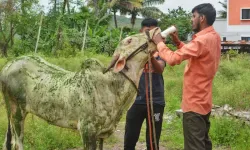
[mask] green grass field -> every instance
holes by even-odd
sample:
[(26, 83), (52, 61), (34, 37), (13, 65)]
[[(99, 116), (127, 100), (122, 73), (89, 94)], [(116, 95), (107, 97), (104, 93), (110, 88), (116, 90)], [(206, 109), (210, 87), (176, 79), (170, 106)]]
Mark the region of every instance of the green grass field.
[[(240, 110), (250, 110), (250, 56), (246, 54), (244, 55), (238, 55), (230, 60), (230, 61), (222, 57), (219, 70), (214, 80), (213, 97), (213, 104), (220, 105), (228, 104), (235, 109)], [(182, 90), (183, 72), (185, 63), (174, 67), (167, 66), (164, 72), (166, 105), (165, 110), (165, 114), (160, 145), (171, 150), (183, 149), (182, 120), (175, 115), (175, 110), (180, 108)], [(61, 128), (50, 125), (46, 122), (32, 115), (28, 115), (25, 124), (25, 142), (24, 140), (25, 149), (30, 150), (62, 150), (70, 148), (81, 147), (81, 139), (79, 135), (76, 131)], [(249, 150), (250, 136), (250, 126), (239, 120), (233, 118), (223, 117), (211, 117), (211, 127), (210, 134), (213, 144), (214, 149)], [(83, 60), (89, 57), (93, 57), (98, 59), (106, 65), (110, 62), (110, 57), (105, 56), (92, 53), (87, 53), (84, 55), (78, 55), (74, 57), (65, 58), (43, 57), (47, 60), (52, 63), (62, 67), (68, 70), (75, 71), (80, 70), (80, 67)], [(7, 119), (4, 104), (0, 104), (0, 143), (3, 143), (7, 126)], [(119, 145), (121, 150), (123, 145), (123, 136), (121, 131), (120, 137), (118, 137), (113, 135), (105, 141), (105, 147), (112, 149), (114, 145)], [(118, 127), (119, 130), (124, 130), (125, 112)], [(140, 142), (145, 142), (145, 125), (141, 131)], [(0, 59), (0, 68), (6, 63), (7, 59)], [(0, 94), (0, 103), (2, 103), (2, 97)]]

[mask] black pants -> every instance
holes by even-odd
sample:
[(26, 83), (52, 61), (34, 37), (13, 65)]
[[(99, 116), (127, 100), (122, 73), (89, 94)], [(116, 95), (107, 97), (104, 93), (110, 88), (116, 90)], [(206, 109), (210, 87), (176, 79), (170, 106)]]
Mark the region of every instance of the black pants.
[[(139, 105), (133, 104), (129, 110), (128, 110), (126, 118), (125, 132), (124, 141), (124, 150), (135, 150), (135, 147), (137, 142), (139, 138), (140, 132), (144, 119), (147, 119), (146, 134), (147, 150), (150, 150), (150, 146), (149, 129), (147, 113), (147, 106), (145, 105)], [(159, 105), (155, 104), (154, 107), (155, 125), (156, 137), (158, 148), (159, 146), (159, 141), (161, 133), (162, 125), (162, 121), (164, 109), (164, 106)]]
[(187, 112), (183, 114), (183, 122), (184, 140), (184, 150), (212, 150), (212, 144), (208, 134), (209, 133), (210, 125), (209, 116), (210, 118), (210, 113), (209, 113), (206, 115), (202, 115), (192, 112)]

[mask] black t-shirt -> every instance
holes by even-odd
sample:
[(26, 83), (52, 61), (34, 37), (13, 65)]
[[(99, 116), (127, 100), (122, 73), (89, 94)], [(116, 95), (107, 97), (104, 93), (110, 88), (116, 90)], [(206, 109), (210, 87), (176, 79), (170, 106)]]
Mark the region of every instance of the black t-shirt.
[[(156, 73), (152, 73), (152, 90), (153, 94), (152, 95), (153, 99), (153, 103), (155, 104), (159, 104), (160, 105), (165, 106), (164, 91), (164, 82), (162, 74)], [(148, 74), (148, 81), (149, 79), (149, 73), (143, 72), (140, 79), (139, 84), (139, 91), (135, 100), (135, 104), (146, 104), (146, 93), (145, 78), (145, 74)], [(148, 89), (150, 93), (149, 81), (148, 82)], [(162, 58), (160, 58), (160, 57), (156, 57), (157, 60)]]

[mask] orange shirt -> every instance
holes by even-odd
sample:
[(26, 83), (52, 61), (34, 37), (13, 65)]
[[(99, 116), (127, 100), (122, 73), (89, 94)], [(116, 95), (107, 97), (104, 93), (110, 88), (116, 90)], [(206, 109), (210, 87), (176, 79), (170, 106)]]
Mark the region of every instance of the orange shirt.
[(212, 108), (212, 82), (218, 68), (219, 63), (220, 59), (221, 49), (221, 42), (219, 34), (216, 32), (212, 26), (210, 26), (199, 32), (193, 36), (193, 40), (187, 44), (181, 43), (178, 47), (179, 49), (174, 52), (172, 51), (162, 42), (157, 45), (157, 48), (159, 52), (160, 57), (164, 60), (170, 65), (180, 64), (182, 61), (187, 60), (188, 62), (185, 68), (184, 75), (183, 91), (182, 104), (182, 108), (183, 112), (187, 112), (192, 111), (204, 115), (208, 114)]

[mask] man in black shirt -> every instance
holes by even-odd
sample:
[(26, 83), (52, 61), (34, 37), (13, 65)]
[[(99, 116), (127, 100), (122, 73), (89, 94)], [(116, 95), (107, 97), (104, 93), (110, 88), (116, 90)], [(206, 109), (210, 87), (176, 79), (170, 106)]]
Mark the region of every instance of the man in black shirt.
[[(134, 103), (128, 111), (127, 113), (126, 120), (125, 132), (124, 141), (124, 150), (134, 150), (137, 142), (139, 138), (141, 127), (144, 120), (146, 119), (147, 123), (146, 135), (147, 149), (150, 150), (149, 126), (148, 121), (146, 99), (146, 91), (145, 78), (145, 74), (147, 74), (149, 80), (149, 76), (148, 74), (149, 70), (148, 68), (148, 64), (146, 64), (140, 79), (139, 86), (139, 92), (136, 98)], [(159, 57), (158, 52), (156, 52), (151, 59), (152, 65), (152, 95), (153, 99), (154, 117), (156, 136), (157, 144), (159, 147), (159, 142), (162, 126), (162, 121), (164, 110), (165, 105), (164, 92), (164, 82), (162, 74), (166, 65), (164, 61)], [(154, 19), (148, 18), (143, 20), (141, 24), (141, 28), (140, 32), (145, 32), (146, 30), (150, 30), (158, 26), (158, 22)], [(148, 89), (150, 89), (149, 84), (148, 80)]]

